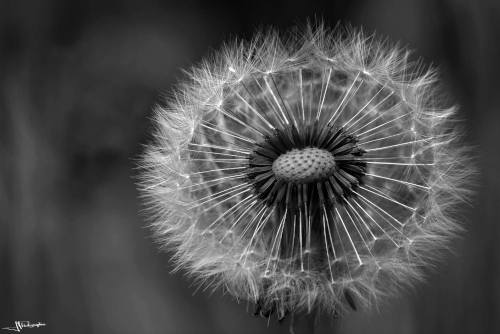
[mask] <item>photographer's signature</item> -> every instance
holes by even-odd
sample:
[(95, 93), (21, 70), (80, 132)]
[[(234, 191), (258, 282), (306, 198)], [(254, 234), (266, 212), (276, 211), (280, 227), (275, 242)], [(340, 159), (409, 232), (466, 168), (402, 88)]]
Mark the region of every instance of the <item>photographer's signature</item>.
[(10, 327), (4, 327), (1, 329), (19, 332), (21, 332), (22, 329), (27, 328), (36, 328), (44, 326), (47, 324), (39, 322), (35, 323), (31, 323), (30, 321), (15, 321), (14, 324), (14, 326)]

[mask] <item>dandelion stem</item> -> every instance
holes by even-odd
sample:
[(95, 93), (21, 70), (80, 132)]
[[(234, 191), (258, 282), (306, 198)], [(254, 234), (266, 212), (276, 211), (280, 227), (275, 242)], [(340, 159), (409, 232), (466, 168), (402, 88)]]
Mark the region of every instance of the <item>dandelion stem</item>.
[(316, 328), (318, 320), (317, 314), (313, 313), (307, 313), (309, 314), (300, 315), (292, 312), (290, 319), (290, 323), (289, 330), (290, 334), (298, 334), (305, 333), (312, 334), (316, 333)]

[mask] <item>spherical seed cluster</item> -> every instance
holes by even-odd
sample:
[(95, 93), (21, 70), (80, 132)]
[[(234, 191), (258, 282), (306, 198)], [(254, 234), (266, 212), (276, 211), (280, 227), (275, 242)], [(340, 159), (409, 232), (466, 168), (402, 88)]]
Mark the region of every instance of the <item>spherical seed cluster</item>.
[(320, 27), (283, 42), (273, 33), (260, 35), (249, 43), (236, 43), (223, 49), (214, 58), (191, 71), (191, 81), (181, 85), (168, 107), (157, 108), (155, 140), (144, 155), (141, 188), (152, 214), (152, 225), (159, 240), (174, 249), (177, 264), (209, 286), (222, 287), (237, 298), (255, 302), (259, 313), (265, 316), (275, 313), (280, 319), (288, 313), (321, 308), (333, 312), (343, 311), (346, 306), (367, 305), (382, 295), (391, 294), (421, 277), (421, 270), (459, 229), (452, 218), (456, 203), (463, 201), (467, 194), (465, 185), (471, 174), (463, 145), (457, 145), (457, 131), (450, 123), (455, 107), (443, 107), (437, 94), (436, 76), (432, 70), (421, 71), (421, 64), (408, 62), (408, 52), (357, 32), (330, 32)]
[(286, 153), (279, 156), (272, 164), (272, 170), (278, 180), (282, 180), (293, 183), (309, 183), (317, 180), (326, 179), (334, 173), (335, 165), (335, 160), (332, 154), (328, 151), (321, 149), (310, 147), (302, 149), (293, 149)]

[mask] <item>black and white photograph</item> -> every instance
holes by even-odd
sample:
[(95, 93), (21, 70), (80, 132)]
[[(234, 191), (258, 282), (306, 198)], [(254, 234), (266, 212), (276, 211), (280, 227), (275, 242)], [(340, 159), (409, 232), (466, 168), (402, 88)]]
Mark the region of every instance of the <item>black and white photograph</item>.
[(0, 0), (0, 333), (137, 334), (487, 334), (500, 333), (500, 32), (500, 2), (494, 0), (214, 1), (192, 0)]

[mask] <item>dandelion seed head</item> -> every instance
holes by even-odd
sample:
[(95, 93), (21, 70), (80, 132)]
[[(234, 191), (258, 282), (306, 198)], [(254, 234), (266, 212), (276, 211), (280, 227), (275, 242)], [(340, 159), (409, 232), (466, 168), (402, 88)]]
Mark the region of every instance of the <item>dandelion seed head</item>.
[(472, 171), (463, 145), (458, 144), (459, 134), (452, 121), (456, 107), (442, 105), (435, 72), (409, 60), (409, 52), (357, 31), (330, 31), (321, 26), (284, 41), (275, 33), (262, 33), (249, 42), (236, 42), (225, 47), (213, 57), (190, 71), (190, 80), (180, 86), (167, 106), (157, 108), (155, 138), (146, 151), (142, 164), (141, 189), (151, 213), (152, 226), (161, 244), (173, 248), (176, 264), (208, 287), (225, 289), (237, 298), (255, 302), (261, 315), (276, 313), (279, 319), (288, 313), (321, 309), (334, 313), (371, 304), (383, 296), (394, 294), (422, 277), (422, 268), (431, 263), (460, 228), (453, 218), (456, 204), (464, 201), (469, 193), (467, 187)]

